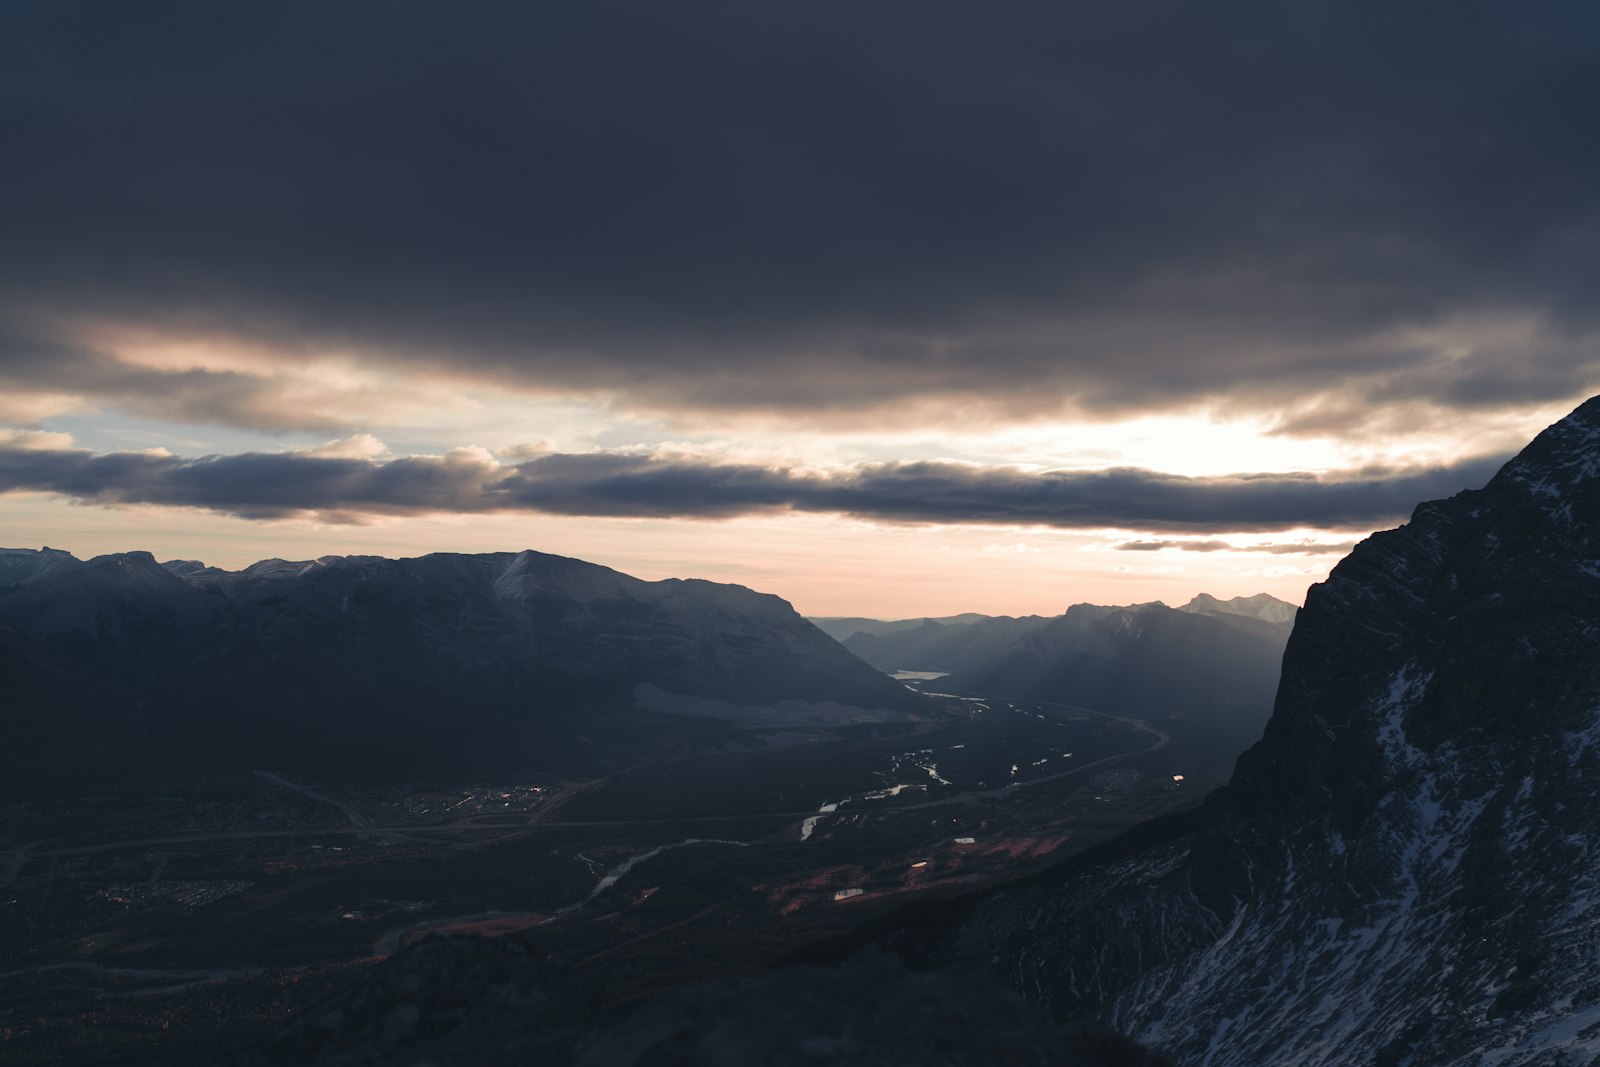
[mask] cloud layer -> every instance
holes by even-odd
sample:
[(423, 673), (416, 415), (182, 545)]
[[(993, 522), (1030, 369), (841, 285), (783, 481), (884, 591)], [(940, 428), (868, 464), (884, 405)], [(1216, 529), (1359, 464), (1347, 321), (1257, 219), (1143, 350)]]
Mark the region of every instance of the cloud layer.
[(1199, 553), (1228, 552), (1257, 553), (1284, 555), (1347, 555), (1354, 547), (1354, 542), (1330, 543), (1307, 541), (1237, 545), (1223, 540), (1210, 539), (1206, 540), (1145, 540), (1124, 542), (1113, 547), (1119, 551), (1152, 552), (1170, 550)]
[(603, 392), (655, 408), (751, 410), (837, 418), (921, 398), (1023, 416), (1076, 410), (1102, 414), (1214, 401), (1279, 413), (1288, 432), (1345, 431), (1369, 418), (1572, 399), (1600, 383), (1597, 312), (1600, 143), (1589, 133), (1600, 83), (1600, 6), (1566, 3), (1089, 2), (773, 4), (720, 0), (686, 6), (624, 0), (457, 11), (411, 2), (76, 6), (23, 0), (0, 11), (0, 117), (8, 152), (0, 177), (0, 311), (17, 341), (0, 347), (0, 379), (22, 415), (56, 394), (100, 397), (158, 417), (312, 429), (339, 426), (337, 414), (249, 373), (206, 367), (129, 371), (119, 358), (119, 329), (275, 352), (285, 375), (331, 352), (402, 376), (420, 370), (523, 390)]
[[(448, 513), (530, 512), (580, 516), (725, 518), (786, 512), (831, 513), (885, 523), (1014, 525), (1080, 529), (1110, 527), (1169, 532), (1266, 531), (1306, 527), (1360, 531), (1404, 519), (1418, 502), (1483, 484), (1503, 460), (1480, 459), (1450, 467), (1368, 472), (1353, 478), (1328, 479), (1306, 474), (1252, 474), (1195, 479), (1137, 469), (1038, 472), (929, 462), (868, 464), (837, 471), (711, 463), (673, 457), (623, 453), (553, 454), (506, 466), (481, 448), (381, 461), (333, 452), (262, 453), (186, 458), (159, 453), (104, 453), (57, 447), (52, 439), (0, 439), (0, 491), (42, 491), (107, 506), (139, 504), (201, 508), (258, 520), (313, 516), (329, 521), (360, 521), (363, 517)], [(1193, 547), (1195, 542), (1146, 542), (1121, 547)]]

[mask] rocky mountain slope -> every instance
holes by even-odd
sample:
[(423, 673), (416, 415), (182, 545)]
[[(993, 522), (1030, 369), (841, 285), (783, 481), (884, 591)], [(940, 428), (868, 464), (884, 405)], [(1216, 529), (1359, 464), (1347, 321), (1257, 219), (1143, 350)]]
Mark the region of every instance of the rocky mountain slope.
[(1167, 1060), (1089, 1022), (1063, 1023), (980, 974), (916, 974), (881, 952), (833, 968), (789, 967), (660, 994), (619, 1020), (598, 1009), (599, 992), (571, 971), (545, 960), (513, 938), (489, 940), (435, 938), (426, 940), (364, 976), (359, 983), (298, 1015), (268, 1044), (243, 1056), (235, 1067), (378, 1067), (495, 1067), (536, 1064), (552, 1067), (650, 1067), (664, 1065), (805, 1067), (815, 1064), (860, 1067), (913, 1064), (943, 1067), (1002, 1064), (1018, 1067), (1170, 1067)]
[(1224, 1067), (1263, 1065), (1586, 1065), (1600, 1059), (1600, 685), (1600, 409), (1597, 397), (1542, 434), (1483, 489), (1419, 506), (1408, 525), (1367, 538), (1310, 594), (1288, 643), (1280, 692), (1264, 738), (1241, 759), (1234, 779), (1193, 815), (1173, 819), (972, 906), (950, 927), (911, 929), (897, 938), (904, 947), (939, 940), (932, 957), (988, 959), (1013, 986), (1068, 1017), (1086, 1013), (1189, 1064)]
[(868, 707), (910, 707), (918, 698), (865, 665), (797, 615), (786, 601), (740, 587), (693, 580), (647, 582), (583, 561), (531, 552), (478, 555), (437, 554), (413, 559), (334, 557), (295, 562), (270, 559), (233, 573), (186, 560), (163, 564), (141, 551), (82, 560), (48, 549), (0, 551), (0, 619), (19, 655), (89, 678), (142, 719), (152, 740), (200, 753), (268, 747), (348, 753), (468, 746), (541, 718), (599, 706), (627, 706), (636, 685), (750, 706), (778, 700), (823, 700)]
[(101, 699), (91, 684), (10, 625), (0, 620), (0, 683), (4, 686), (0, 706), (0, 749), (17, 749), (45, 737), (73, 737), (80, 741), (96, 740), (112, 742), (138, 736), (134, 721), (118, 715), (109, 703)]

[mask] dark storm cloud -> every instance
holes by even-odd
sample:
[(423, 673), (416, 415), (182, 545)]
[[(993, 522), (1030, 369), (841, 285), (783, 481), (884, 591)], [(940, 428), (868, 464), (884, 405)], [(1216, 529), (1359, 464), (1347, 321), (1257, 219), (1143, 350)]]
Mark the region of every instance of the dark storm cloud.
[(309, 409), (302, 396), (297, 403), (285, 398), (280, 384), (268, 377), (241, 373), (195, 369), (169, 370), (133, 365), (83, 347), (0, 333), (0, 419), (6, 418), (5, 395), (22, 396), (31, 393), (59, 393), (115, 399), (121, 408), (137, 415), (180, 422), (221, 424), (264, 429), (329, 430), (343, 424), (325, 411)]
[[(1274, 409), (1324, 393), (1359, 415), (1351, 400), (1478, 406), (1571, 397), (1600, 378), (1594, 304), (1600, 149), (1590, 110), (1600, 95), (1600, 6), (1572, 3), (1086, 2), (754, 3), (744, 0), (459, 6), (391, 1), (270, 5), (14, 3), (0, 9), (1, 311), (41, 335), (90, 319), (223, 331), (288, 351), (324, 345), (531, 387), (616, 389), (655, 403), (836, 411), (921, 395), (972, 396), (1018, 411), (1072, 403), (1109, 411), (1227, 394)], [(1535, 317), (1532, 330), (1462, 357), (1459, 341), (1418, 328), (1475, 333), (1464, 318)]]
[(889, 523), (1038, 525), (1061, 528), (1117, 527), (1179, 532), (1276, 530), (1301, 526), (1363, 530), (1405, 518), (1417, 502), (1483, 483), (1501, 460), (1477, 460), (1451, 467), (1369, 472), (1341, 481), (1296, 474), (1257, 474), (1192, 478), (1135, 469), (1030, 473), (1014, 469), (937, 463), (873, 463), (838, 472), (723, 464), (622, 453), (556, 454), (505, 467), (477, 449), (379, 462), (296, 453), (246, 454), (189, 459), (167, 455), (18, 447), (0, 442), (0, 491), (43, 491), (102, 505), (150, 504), (201, 508), (252, 518), (267, 519), (312, 514), (343, 522), (364, 515), (529, 512), (579, 516), (720, 518), (782, 512), (830, 513)]

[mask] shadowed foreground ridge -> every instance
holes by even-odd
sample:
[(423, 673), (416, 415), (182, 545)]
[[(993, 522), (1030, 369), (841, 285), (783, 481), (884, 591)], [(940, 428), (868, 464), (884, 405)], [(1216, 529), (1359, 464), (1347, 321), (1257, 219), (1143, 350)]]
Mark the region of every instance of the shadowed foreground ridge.
[[(1419, 506), (1408, 525), (1368, 538), (1310, 593), (1286, 650), (1281, 688), (1265, 738), (1241, 758), (1233, 781), (1208, 799), (1197, 829), (1092, 866), (1067, 862), (1059, 872), (981, 899), (933, 956), (990, 960), (1014, 987), (1066, 1017), (1088, 1014), (1186, 1063), (1231, 1067), (1267, 1064), (1590, 1064), (1600, 1053), (1600, 810), (1593, 786), (1600, 774), (1600, 404), (1598, 397), (1543, 433), (1482, 489)], [(895, 936), (908, 949), (932, 927)]]
[(539, 959), (514, 938), (493, 940), (432, 938), (395, 958), (349, 991), (302, 1013), (269, 1046), (242, 1059), (238, 1067), (308, 1064), (329, 1067), (490, 1067), (528, 1064), (600, 1067), (688, 1064), (717, 1067), (830, 1064), (848, 1067), (887, 1067), (898, 1064), (962, 1067), (996, 1064), (1060, 1067), (1166, 1067), (1168, 1062), (1093, 1024), (1064, 1024), (981, 974), (914, 974), (885, 953), (862, 957), (835, 968), (791, 967), (677, 991), (652, 999), (619, 1024), (602, 1016), (594, 990), (565, 969)]

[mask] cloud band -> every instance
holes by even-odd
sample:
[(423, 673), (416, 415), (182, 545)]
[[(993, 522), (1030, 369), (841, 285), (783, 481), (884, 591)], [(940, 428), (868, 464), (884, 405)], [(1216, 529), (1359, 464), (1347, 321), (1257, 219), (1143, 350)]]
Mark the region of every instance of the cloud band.
[(916, 524), (987, 524), (1082, 529), (1110, 527), (1175, 533), (1272, 531), (1303, 527), (1357, 531), (1404, 519), (1418, 502), (1482, 484), (1504, 460), (1484, 457), (1445, 467), (1369, 470), (1337, 478), (1298, 473), (1186, 477), (1134, 468), (1040, 472), (939, 462), (875, 463), (836, 471), (707, 462), (662, 455), (613, 452), (547, 455), (507, 466), (479, 448), (386, 460), (300, 452), (244, 454), (188, 458), (156, 453), (104, 452), (0, 442), (0, 492), (48, 492), (107, 507), (134, 504), (200, 508), (256, 520), (315, 516), (325, 521), (359, 521), (359, 517), (512, 512), (639, 518), (721, 518), (790, 512), (838, 514), (876, 522)]

